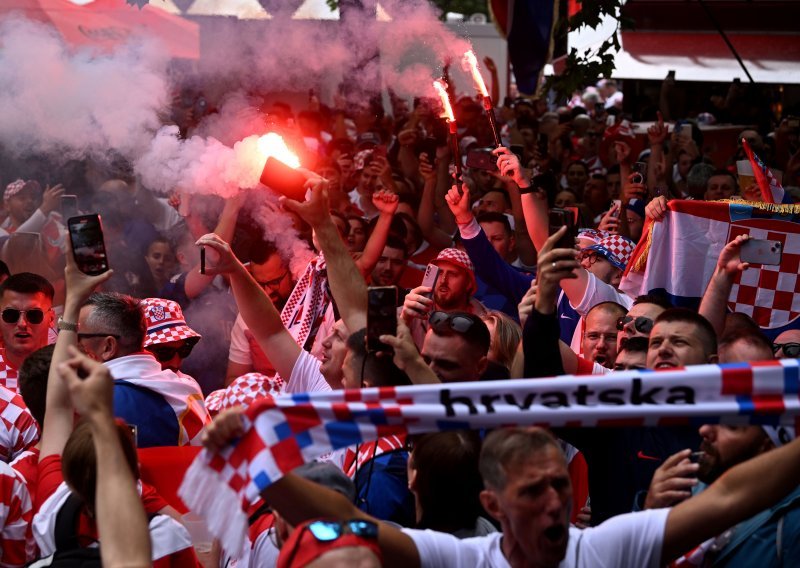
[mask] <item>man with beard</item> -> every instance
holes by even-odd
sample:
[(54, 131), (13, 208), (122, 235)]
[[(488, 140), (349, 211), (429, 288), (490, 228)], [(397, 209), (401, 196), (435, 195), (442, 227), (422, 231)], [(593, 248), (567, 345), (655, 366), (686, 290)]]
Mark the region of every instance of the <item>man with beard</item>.
[(371, 281), (373, 286), (398, 286), (406, 270), (408, 255), (405, 245), (397, 236), (390, 235), (374, 269), (371, 274)]
[[(707, 424), (700, 427), (699, 433), (702, 438), (699, 452), (692, 454), (689, 448), (673, 454), (656, 471), (644, 502), (644, 507), (649, 509), (673, 506), (700, 493), (732, 467), (786, 444), (796, 436), (793, 428), (783, 426), (731, 425)], [(750, 565), (782, 567), (789, 558), (800, 558), (800, 486), (780, 502), (697, 547), (679, 560), (678, 566), (743, 566)], [(720, 361), (728, 363), (749, 360), (768, 360), (774, 358), (769, 342), (757, 332), (741, 332), (724, 338), (720, 343)]]
[(483, 305), (472, 297), (477, 287), (472, 262), (466, 252), (453, 248), (448, 248), (441, 251), (437, 258), (430, 263), (440, 269), (434, 287), (420, 286), (410, 291), (404, 302), (400, 315), (411, 330), (414, 341), (418, 348), (422, 347), (428, 325), (428, 317), (433, 311), (450, 312), (464, 312), (479, 316), (483, 315), (486, 311)]

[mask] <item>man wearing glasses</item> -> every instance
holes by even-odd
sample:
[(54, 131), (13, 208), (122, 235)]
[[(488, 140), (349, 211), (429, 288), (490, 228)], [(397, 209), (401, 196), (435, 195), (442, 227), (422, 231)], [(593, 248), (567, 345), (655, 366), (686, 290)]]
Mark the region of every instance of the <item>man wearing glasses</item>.
[(31, 273), (19, 273), (11, 276), (0, 285), (0, 326), (4, 347), (0, 354), (0, 384), (14, 392), (18, 391), (17, 384), (18, 368), (27, 356), (48, 344), (48, 334), (54, 318), (52, 307), (54, 292), (53, 286), (41, 276)]
[(144, 343), (144, 349), (152, 354), (159, 362), (163, 370), (169, 370), (178, 373), (183, 362), (191, 353), (194, 347), (202, 336), (187, 325), (180, 307), (176, 302), (159, 298), (146, 298), (140, 302), (140, 307), (144, 315), (147, 327)]
[[(273, 246), (269, 246), (265, 243), (261, 248), (261, 258), (252, 258), (250, 263), (246, 265), (249, 273), (269, 297), (274, 306), (280, 311), (283, 307), (294, 287), (294, 280), (287, 264)], [(231, 333), (231, 341), (228, 357), (228, 366), (226, 374), (226, 385), (238, 377), (251, 372), (256, 372), (272, 376), (275, 372), (273, 365), (256, 342), (254, 336), (238, 314)]]
[(778, 335), (773, 344), (773, 352), (776, 358), (782, 359), (785, 358), (796, 358), (800, 357), (800, 330), (795, 329), (785, 331)]

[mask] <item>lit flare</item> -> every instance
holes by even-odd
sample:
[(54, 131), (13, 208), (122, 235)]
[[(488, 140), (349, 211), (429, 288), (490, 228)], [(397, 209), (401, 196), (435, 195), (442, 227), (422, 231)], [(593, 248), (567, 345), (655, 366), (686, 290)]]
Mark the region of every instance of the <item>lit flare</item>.
[(471, 73), (476, 88), (482, 97), (488, 97), (489, 95), (486, 85), (478, 67), (478, 61), (473, 51), (470, 50), (465, 52), (462, 60), (464, 68)]
[(271, 131), (265, 135), (260, 137), (257, 143), (259, 151), (263, 156), (265, 160), (270, 157), (272, 157), (282, 162), (292, 168), (296, 168), (300, 167), (300, 161), (297, 155), (290, 150), (281, 136)]
[(440, 80), (434, 80), (433, 85), (440, 97), (443, 108), (443, 115), (450, 123), (455, 122), (455, 118), (447, 90), (447, 86)]

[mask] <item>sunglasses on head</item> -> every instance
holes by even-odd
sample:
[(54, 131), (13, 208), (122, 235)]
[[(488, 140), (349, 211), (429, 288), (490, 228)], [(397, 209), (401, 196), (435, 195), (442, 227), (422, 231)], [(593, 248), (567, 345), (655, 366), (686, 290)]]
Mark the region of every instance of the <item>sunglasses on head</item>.
[(796, 358), (800, 357), (800, 343), (791, 342), (782, 344), (777, 343), (773, 344), (773, 351), (776, 355), (778, 351), (782, 350), (784, 354), (787, 358)]
[(167, 362), (174, 358), (176, 354), (182, 359), (188, 358), (197, 342), (195, 341), (191, 341), (187, 339), (185, 343), (179, 347), (152, 345), (145, 348), (160, 362)]
[[(334, 541), (347, 534), (352, 534), (358, 537), (373, 540), (377, 539), (378, 533), (378, 528), (375, 522), (358, 519), (354, 519), (347, 521), (331, 521), (319, 520), (311, 522), (304, 526), (300, 530), (310, 532), (317, 541), (325, 543)], [(295, 547), (292, 551), (288, 561), (286, 565), (291, 566), (299, 547)], [(300, 537), (299, 543), (302, 538), (302, 533)]]
[(441, 327), (449, 324), (449, 328), (459, 333), (466, 334), (475, 323), (476, 322), (467, 317), (459, 315), (453, 315), (440, 311), (435, 311), (430, 314), (429, 323), (433, 328), (441, 328)]
[(652, 319), (642, 316), (634, 318), (631, 316), (622, 316), (617, 319), (616, 326), (619, 331), (622, 331), (626, 325), (632, 321), (635, 329), (640, 333), (644, 334), (648, 334), (653, 330), (654, 322)]
[(12, 308), (7, 308), (2, 310), (1, 315), (2, 319), (5, 323), (14, 324), (18, 322), (22, 314), (24, 314), (27, 321), (31, 324), (39, 324), (43, 322), (44, 318), (44, 311), (37, 308), (29, 310), (20, 310)]

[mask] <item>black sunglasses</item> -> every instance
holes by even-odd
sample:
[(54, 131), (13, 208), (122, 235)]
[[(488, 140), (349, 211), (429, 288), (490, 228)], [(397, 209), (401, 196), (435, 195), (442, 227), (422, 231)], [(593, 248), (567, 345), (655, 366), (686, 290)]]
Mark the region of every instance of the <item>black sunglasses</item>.
[(14, 324), (18, 322), (22, 314), (25, 314), (26, 320), (31, 324), (39, 324), (43, 322), (44, 318), (44, 310), (36, 308), (29, 310), (20, 310), (13, 308), (7, 308), (2, 310), (1, 316), (4, 323)]
[(152, 345), (145, 348), (160, 362), (164, 362), (169, 361), (174, 358), (176, 354), (182, 359), (188, 358), (197, 342), (187, 339), (185, 344), (179, 347), (175, 347)]
[(800, 355), (800, 343), (791, 342), (782, 344), (777, 343), (773, 344), (773, 353), (777, 354), (778, 351), (783, 350), (784, 355), (788, 358), (798, 358)]
[(622, 331), (626, 325), (632, 321), (634, 322), (634, 327), (639, 333), (648, 334), (652, 331), (655, 322), (651, 319), (643, 316), (636, 317), (635, 319), (631, 316), (622, 316), (617, 319), (616, 326), (619, 331)]
[(475, 323), (475, 321), (462, 315), (453, 315), (440, 311), (435, 311), (430, 314), (429, 323), (431, 327), (438, 328), (442, 328), (442, 326), (449, 324), (449, 328), (461, 334), (467, 333)]

